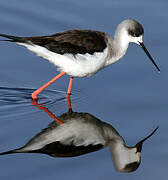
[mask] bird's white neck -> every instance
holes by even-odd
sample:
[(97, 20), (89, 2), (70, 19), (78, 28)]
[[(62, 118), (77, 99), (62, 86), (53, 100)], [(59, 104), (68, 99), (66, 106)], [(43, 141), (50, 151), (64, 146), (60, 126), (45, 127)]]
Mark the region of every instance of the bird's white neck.
[(108, 44), (109, 42), (109, 60), (107, 62), (106, 66), (107, 66), (116, 62), (124, 56), (128, 48), (129, 43), (128, 36), (126, 31), (123, 31), (121, 37), (121, 31), (120, 33), (116, 33), (114, 37), (114, 39), (110, 38)]

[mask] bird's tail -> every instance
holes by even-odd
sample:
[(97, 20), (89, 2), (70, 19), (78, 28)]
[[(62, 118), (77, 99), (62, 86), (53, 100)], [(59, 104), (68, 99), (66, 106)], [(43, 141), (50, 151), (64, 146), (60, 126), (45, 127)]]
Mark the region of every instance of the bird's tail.
[(19, 148), (7, 151), (3, 152), (0, 153), (0, 157), (2, 155), (5, 155), (17, 153), (28, 153), (30, 151), (23, 150), (23, 147), (22, 147), (20, 148)]
[(3, 34), (0, 33), (0, 36), (3, 37), (4, 37), (8, 39), (0, 40), (0, 41), (4, 41), (17, 42), (24, 43), (25, 42), (22, 37), (15, 36)]
[(20, 153), (18, 149), (13, 149), (15, 150), (5, 151), (7, 152), (2, 152), (1, 151), (0, 156), (3, 155), (12, 154), (16, 153)]

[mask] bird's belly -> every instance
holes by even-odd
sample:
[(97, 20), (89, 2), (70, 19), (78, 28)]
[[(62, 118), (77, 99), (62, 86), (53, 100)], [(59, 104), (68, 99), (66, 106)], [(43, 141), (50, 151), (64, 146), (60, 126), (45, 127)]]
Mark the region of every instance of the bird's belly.
[(104, 67), (107, 60), (108, 51), (107, 47), (103, 52), (96, 52), (93, 54), (87, 54), (89, 53), (83, 54), (78, 54), (74, 55), (70, 54), (63, 54), (65, 55), (58, 54), (47, 49), (43, 47), (36, 45), (31, 45), (20, 43), (19, 44), (27, 47), (29, 50), (33, 52), (37, 55), (41, 57), (42, 57), (55, 65), (59, 71), (63, 71), (67, 73), (69, 75), (75, 77), (85, 77), (90, 76), (94, 74)]
[(97, 72), (104, 67), (104, 60), (97, 60), (85, 59), (85, 60), (78, 58), (73, 59), (68, 57), (62, 57), (67, 59), (61, 64), (60, 62), (58, 66), (58, 63), (53, 62), (54, 64), (58, 69), (58, 70), (66, 72), (69, 75), (75, 77), (86, 77), (91, 76)]
[[(104, 51), (101, 53), (97, 52), (92, 55), (88, 54), (78, 54), (74, 56), (75, 55), (68, 54), (60, 55), (56, 54), (50, 62), (52, 62), (60, 71), (64, 71), (65, 72), (69, 75), (75, 77), (86, 77), (91, 76), (103, 68), (104, 68), (105, 63), (106, 61), (107, 53), (108, 52)], [(59, 59), (58, 57), (59, 55)]]

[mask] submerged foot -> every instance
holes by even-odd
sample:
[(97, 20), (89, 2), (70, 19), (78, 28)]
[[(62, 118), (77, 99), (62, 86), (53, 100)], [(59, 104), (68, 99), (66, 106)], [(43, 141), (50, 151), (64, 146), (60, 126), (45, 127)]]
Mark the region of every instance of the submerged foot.
[(38, 99), (37, 95), (39, 95), (35, 92), (34, 91), (31, 95), (33, 100), (37, 101)]

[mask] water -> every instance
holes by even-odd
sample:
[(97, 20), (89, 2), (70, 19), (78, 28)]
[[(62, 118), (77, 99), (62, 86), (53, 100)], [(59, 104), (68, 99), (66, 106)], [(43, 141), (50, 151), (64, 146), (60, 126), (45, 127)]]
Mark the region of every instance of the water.
[[(77, 28), (86, 29), (94, 29), (107, 32), (113, 36), (116, 26), (123, 20), (129, 18), (135, 19), (142, 23), (145, 29), (145, 33), (144, 42), (150, 52), (161, 69), (161, 74), (157, 73), (154, 67), (139, 47), (131, 44), (125, 57), (117, 63), (103, 70), (91, 78), (75, 79), (72, 91), (72, 102), (73, 110), (79, 112), (88, 112), (100, 119), (113, 125), (124, 138), (128, 145), (133, 145), (150, 133), (159, 124), (159, 128), (155, 135), (144, 144), (142, 155), (142, 162), (138, 170), (129, 174), (123, 174), (115, 171), (111, 160), (109, 150), (106, 149), (86, 155), (70, 159), (62, 158), (52, 158), (44, 155), (22, 154), (4, 156), (0, 157), (1, 171), (0, 176), (3, 180), (14, 179), (72, 179), (114, 179), (118, 178), (123, 179), (167, 179), (167, 143), (167, 128), (168, 124), (167, 119), (168, 114), (167, 109), (167, 103), (168, 99), (167, 94), (168, 87), (167, 82), (168, 73), (167, 53), (167, 23), (168, 13), (167, 15), (168, 2), (164, 0), (155, 2), (151, 0), (147, 1), (143, 0), (138, 2), (132, 0), (128, 0), (124, 2), (120, 0), (108, 1), (97, 1), (59, 0), (50, 2), (42, 0), (36, 1), (7, 0), (0, 2), (0, 21), (1, 33), (11, 34), (23, 36), (41, 35), (50, 34), (69, 29)], [(47, 114), (32, 105), (30, 96), (31, 92), (39, 87), (43, 84), (48, 81), (58, 73), (53, 65), (29, 52), (24, 48), (8, 42), (0, 42), (1, 59), (0, 66), (0, 151), (4, 151), (19, 147), (23, 145), (38, 132), (47, 126), (52, 120)], [(69, 78), (66, 76), (56, 82), (40, 95), (41, 103), (45, 103), (48, 108), (57, 116), (68, 110), (67, 101), (64, 99)]]

